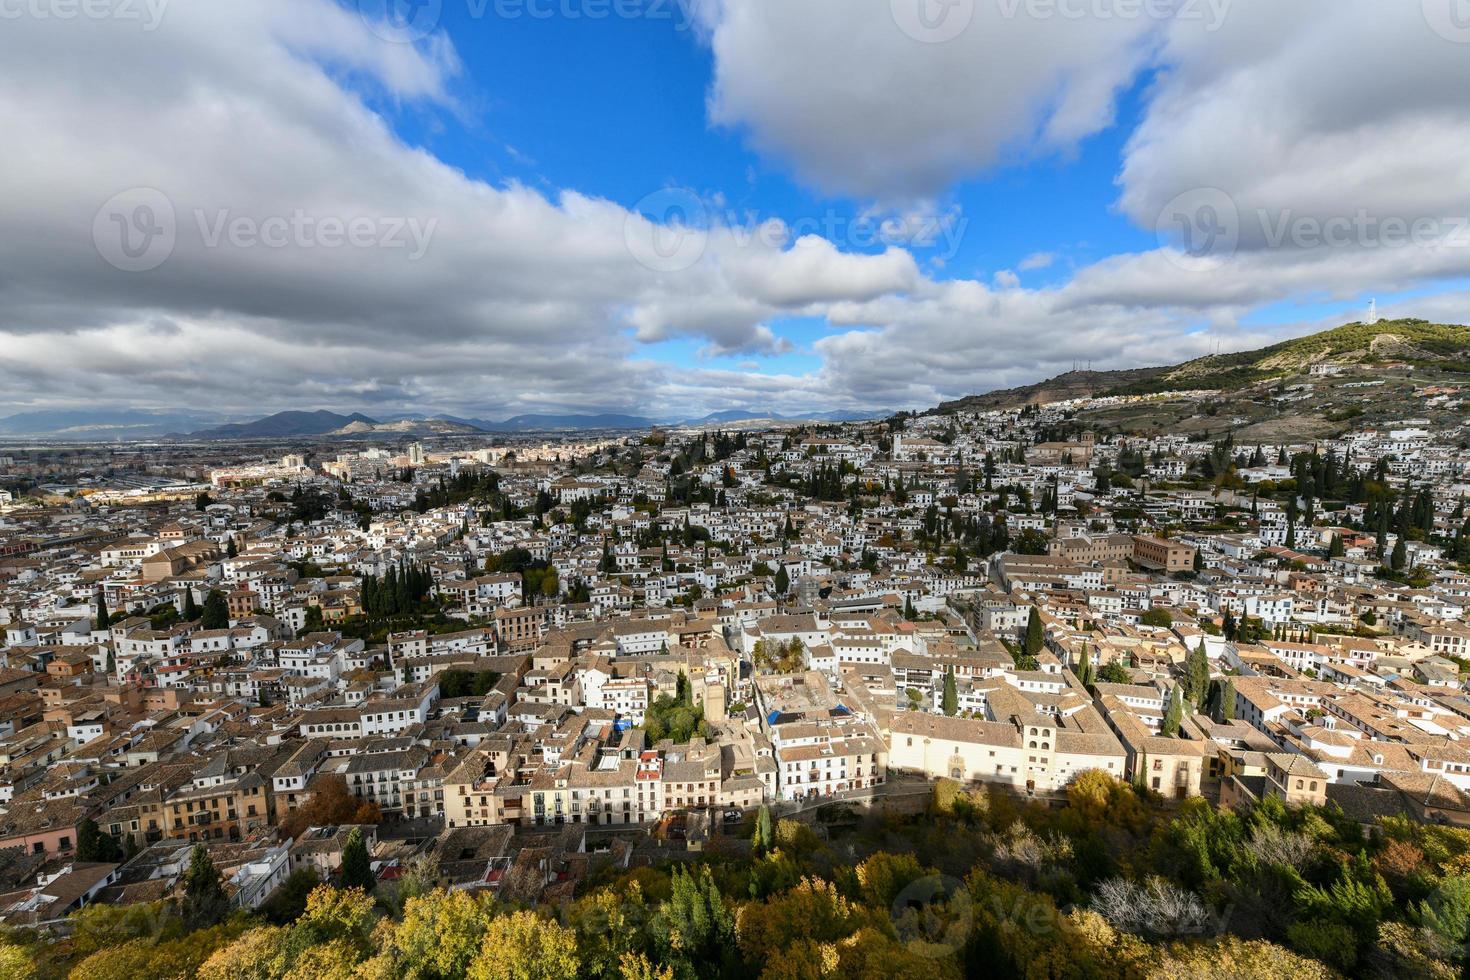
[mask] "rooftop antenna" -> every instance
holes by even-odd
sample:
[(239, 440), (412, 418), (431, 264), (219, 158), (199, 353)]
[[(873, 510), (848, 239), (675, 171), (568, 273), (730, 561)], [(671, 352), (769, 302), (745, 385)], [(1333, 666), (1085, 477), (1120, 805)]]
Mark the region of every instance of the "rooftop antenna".
[(1367, 323), (1370, 325), (1375, 325), (1378, 321), (1378, 317), (1376, 309), (1376, 298), (1370, 300)]

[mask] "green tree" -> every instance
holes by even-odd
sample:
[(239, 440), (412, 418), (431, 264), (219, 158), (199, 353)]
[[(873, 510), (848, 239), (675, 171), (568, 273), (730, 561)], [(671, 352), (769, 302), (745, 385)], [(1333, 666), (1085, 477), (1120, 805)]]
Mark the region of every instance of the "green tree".
[(1172, 614), (1167, 609), (1160, 607), (1154, 607), (1144, 612), (1140, 618), (1141, 623), (1148, 626), (1168, 628), (1172, 626), (1173, 622)]
[(1400, 535), (1396, 541), (1391, 554), (1390, 567), (1395, 571), (1400, 571), (1404, 569), (1407, 564), (1407, 551), (1404, 536)]
[(290, 874), (286, 880), (259, 909), (271, 923), (278, 925), (289, 925), (297, 920), (306, 909), (308, 897), (321, 883), (320, 877), (314, 865), (307, 864)]
[(1185, 664), (1187, 693), (1196, 708), (1202, 708), (1209, 692), (1210, 672), (1203, 638), (1198, 645), (1188, 653)]
[(942, 710), (948, 716), (954, 716), (958, 709), (956, 681), (953, 665), (946, 670), (942, 695)]
[(486, 895), (476, 896), (463, 891), (448, 892), (442, 889), (436, 889), (426, 894), (406, 901), (402, 920), (393, 931), (391, 949), (398, 976), (405, 980), (447, 980), (462, 977), (481, 950), (492, 922), (493, 900)]
[(120, 862), (123, 858), (123, 849), (116, 839), (110, 835), (102, 832), (95, 820), (87, 816), (78, 826), (77, 835), (76, 860), (82, 862)]
[(767, 805), (762, 804), (757, 814), (755, 830), (752, 839), (753, 848), (758, 855), (770, 849), (774, 843), (770, 810)]
[(731, 953), (735, 942), (734, 919), (715, 884), (709, 864), (700, 864), (697, 871), (683, 869), (676, 865), (672, 874), (670, 898), (661, 905), (651, 929), (670, 959), (684, 959), (705, 975)]
[(201, 614), (201, 630), (212, 630), (225, 629), (229, 627), (229, 617), (227, 604), (224, 595), (218, 590), (210, 590)]
[(96, 611), (95, 630), (104, 631), (109, 627), (111, 620), (101, 586), (96, 589), (95, 598)]
[(371, 867), (371, 862), (364, 836), (360, 828), (354, 827), (349, 833), (343, 848), (339, 883), (342, 888), (358, 888), (370, 895), (376, 884), (376, 879)]
[(778, 595), (785, 595), (788, 591), (790, 587), (790, 579), (784, 563), (777, 568), (774, 582), (774, 586)]
[(1094, 671), (1092, 661), (1090, 655), (1083, 654), (1076, 668), (1075, 673), (1080, 683), (1085, 687), (1090, 689), (1094, 681)]
[(1168, 706), (1162, 722), (1161, 733), (1164, 737), (1177, 737), (1180, 729), (1183, 713), (1183, 702), (1177, 687), (1171, 693)]
[(1235, 710), (1236, 696), (1232, 678), (1227, 678), (1221, 695), (1220, 712), (1222, 721), (1233, 721), (1235, 717)]
[(304, 635), (324, 630), (324, 622), (322, 610), (320, 605), (313, 604), (307, 606), (303, 620), (303, 627), (300, 632)]
[(183, 610), (182, 617), (185, 622), (192, 622), (200, 618), (200, 611), (195, 600), (192, 587), (186, 587), (184, 590)]
[(561, 980), (581, 975), (581, 962), (577, 948), (577, 937), (574, 931), (528, 911), (518, 911), (495, 919), (489, 924), (480, 953), (470, 965), (466, 980)]
[(191, 930), (207, 928), (223, 922), (230, 910), (230, 901), (224, 890), (218, 871), (206, 848), (202, 845), (196, 845), (192, 851), (189, 865), (184, 876), (184, 896), (181, 911), (185, 927)]
[(1042, 620), (1038, 611), (1034, 606), (1030, 609), (1025, 635), (1023, 652), (1030, 657), (1034, 657), (1043, 649), (1044, 643)]

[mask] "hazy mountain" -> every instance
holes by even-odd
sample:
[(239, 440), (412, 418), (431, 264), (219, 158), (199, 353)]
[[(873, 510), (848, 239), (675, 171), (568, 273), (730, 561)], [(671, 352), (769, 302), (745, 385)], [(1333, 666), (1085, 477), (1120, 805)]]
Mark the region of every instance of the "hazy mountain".
[(702, 418), (685, 420), (685, 424), (697, 425), (712, 424), (724, 422), (735, 422), (766, 418), (775, 418), (776, 416), (738, 409), (730, 409), (710, 413)]
[(238, 439), (271, 438), (326, 435), (356, 423), (363, 423), (370, 426), (379, 425), (377, 421), (359, 413), (344, 415), (322, 410), (313, 412), (293, 411), (280, 412), (251, 422), (229, 424), (190, 433), (192, 438), (205, 439)]
[(550, 429), (636, 429), (649, 428), (656, 424), (655, 420), (644, 417), (611, 413), (585, 415), (581, 414), (529, 414), (519, 415), (498, 423), (475, 423), (489, 431), (511, 432)]
[[(662, 419), (615, 413), (585, 414), (523, 414), (501, 421), (458, 417), (445, 414), (429, 417), (393, 414), (381, 421), (358, 413), (344, 415), (329, 411), (286, 411), (253, 421), (219, 425), (191, 432), (189, 439), (255, 439), (313, 437), (336, 439), (367, 438), (379, 435), (396, 436), (424, 436), (470, 434), (478, 432), (511, 433), (542, 431), (623, 430), (645, 429), (666, 424), (709, 425), (768, 419), (775, 421), (845, 421), (884, 417), (891, 413), (839, 411), (797, 416), (770, 415), (748, 410), (731, 409), (688, 420)], [(172, 426), (171, 431), (184, 431), (184, 426)]]
[(0, 436), (96, 441), (147, 439), (219, 424), (228, 418), (209, 412), (169, 412), (108, 408), (37, 411), (22, 413), (0, 419)]
[(326, 438), (359, 438), (383, 435), (410, 437), (422, 437), (452, 435), (468, 435), (485, 431), (479, 427), (462, 421), (441, 418), (403, 418), (385, 422), (374, 422), (359, 419), (341, 428), (324, 434)]

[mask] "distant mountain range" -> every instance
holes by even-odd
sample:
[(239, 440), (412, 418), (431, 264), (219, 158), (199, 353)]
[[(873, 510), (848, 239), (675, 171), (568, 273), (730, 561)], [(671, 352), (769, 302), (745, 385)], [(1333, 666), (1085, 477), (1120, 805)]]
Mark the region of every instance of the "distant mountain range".
[(284, 411), (258, 419), (242, 421), (211, 413), (180, 412), (174, 413), (121, 409), (80, 409), (23, 413), (0, 419), (0, 437), (96, 442), (162, 439), (217, 440), (257, 440), (311, 438), (352, 440), (381, 436), (418, 437), (547, 431), (634, 430), (663, 425), (713, 425), (758, 422), (838, 422), (887, 417), (888, 412), (837, 411), (789, 417), (746, 410), (725, 410), (694, 419), (656, 418), (614, 413), (590, 414), (524, 414), (500, 421), (442, 415), (429, 416), (393, 415), (379, 419), (360, 413), (342, 414), (330, 411)]
[(1171, 366), (1108, 371), (1071, 372), (1031, 385), (974, 395), (941, 404), (936, 413), (1014, 408), (1087, 397), (1151, 394), (1179, 390), (1236, 391), (1270, 379), (1306, 374), (1315, 363), (1345, 368), (1392, 362), (1403, 362), (1430, 368), (1465, 371), (1470, 354), (1470, 326), (1436, 324), (1410, 318), (1370, 324), (1355, 323), (1251, 351), (1208, 356)]
[(347, 428), (359, 423), (369, 426), (378, 425), (375, 420), (359, 413), (344, 416), (330, 411), (286, 411), (249, 422), (227, 424), (192, 432), (190, 438), (207, 439), (281, 438), (322, 435)]
[(141, 410), (103, 408), (28, 412), (0, 418), (0, 437), (65, 439), (79, 441), (146, 440), (220, 424), (225, 418), (214, 413), (196, 412), (157, 412)]
[(467, 425), (484, 432), (513, 432), (567, 429), (632, 429), (649, 428), (656, 424), (654, 420), (637, 416), (610, 413), (600, 414), (522, 414), (500, 422), (477, 419), (467, 419), (443, 415), (438, 418)]

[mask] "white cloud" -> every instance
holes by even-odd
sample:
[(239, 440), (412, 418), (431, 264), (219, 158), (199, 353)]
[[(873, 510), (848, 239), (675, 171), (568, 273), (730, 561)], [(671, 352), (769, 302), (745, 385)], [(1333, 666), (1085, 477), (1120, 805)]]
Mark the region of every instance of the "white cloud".
[(965, 30), (945, 43), (923, 43), (905, 32), (890, 0), (804, 0), (795, 4), (762, 0), (712, 0), (701, 7), (716, 68), (708, 106), (714, 122), (747, 130), (755, 147), (793, 165), (801, 178), (826, 191), (894, 202), (932, 199), (956, 181), (1010, 158), (1064, 151), (1113, 123), (1117, 95), (1148, 60), (1160, 22), (1148, 18), (1031, 16), (1031, 4), (979, 2)]
[[(403, 142), (370, 106), (384, 102), (455, 113), (458, 55), (442, 34), (416, 45), (388, 44), (332, 0), (173, 0), (156, 32), (110, 21), (9, 20), (0, 34), (0, 132), (19, 133), (0, 160), (0, 387), (11, 405), (89, 400), (159, 405), (189, 399), (208, 407), (461, 408), (489, 414), (575, 407), (632, 409), (658, 415), (757, 405), (780, 411), (878, 406), (913, 407), (999, 385), (1031, 382), (1086, 360), (1101, 368), (1157, 363), (1267, 342), (1316, 322), (1253, 332), (1237, 327), (1252, 311), (1293, 298), (1344, 300), (1447, 283), (1470, 275), (1470, 243), (1396, 246), (1356, 231), (1339, 246), (1270, 240), (1281, 218), (1326, 222), (1365, 211), (1380, 237), (1386, 221), (1470, 216), (1468, 50), (1433, 33), (1413, 2), (1236, 0), (1216, 33), (1189, 22), (1001, 17), (1004, 5), (979, 4), (971, 27), (946, 44), (923, 44), (897, 29), (887, 0), (703, 0), (703, 22), (715, 61), (709, 112), (821, 188), (879, 202), (856, 216), (893, 236), (891, 247), (866, 248), (786, 219), (749, 227), (718, 218), (692, 230), (692, 261), (661, 268), (630, 253), (628, 237), (670, 232), (614, 203), (582, 194), (486, 184)], [(1038, 251), (986, 282), (935, 278), (915, 264), (919, 231), (957, 232), (964, 219), (946, 197), (955, 180), (1016, 160), (1065, 151), (1112, 124), (1117, 92), (1157, 65), (1118, 172), (1118, 210), (1150, 233), (1168, 202), (1196, 188), (1219, 188), (1236, 216), (1232, 250), (1194, 264), (1163, 248), (1108, 256), (1043, 289), (1025, 289), (1019, 273), (1053, 267), (1057, 255)], [(241, 217), (255, 224), (301, 212), (308, 217), (434, 223), (421, 260), (393, 248), (207, 247), (195, 215)], [(179, 217), (174, 253), (153, 272), (124, 274), (99, 257), (92, 228), (102, 202), (131, 187), (158, 188)], [(792, 350), (771, 326), (784, 316), (825, 318), (832, 330), (812, 346), (822, 365), (803, 376), (673, 367), (646, 359), (647, 344), (688, 338), (702, 354), (759, 358)], [(1463, 321), (1461, 293), (1425, 300), (1423, 314)]]
[[(626, 231), (644, 220), (615, 204), (569, 191), (551, 199), (525, 186), (490, 186), (401, 141), (353, 88), (367, 86), (403, 102), (447, 106), (459, 58), (442, 34), (417, 46), (384, 42), (355, 15), (327, 0), (175, 0), (155, 32), (117, 21), (13, 20), (0, 35), (0, 131), (27, 135), (9, 145), (0, 169), (0, 363), (16, 405), (57, 394), (131, 401), (193, 397), (215, 406), (241, 409), (316, 401), (347, 408), (355, 401), (501, 406), (506, 412), (551, 404), (644, 404), (664, 367), (638, 360), (638, 344), (679, 336), (698, 338), (711, 353), (781, 353), (791, 348), (766, 325), (772, 317), (839, 300), (867, 301), (918, 280), (912, 256), (900, 249), (860, 256), (813, 237), (771, 241), (719, 228), (694, 266), (672, 274), (648, 268), (629, 250)], [(176, 220), (174, 249), (155, 270), (120, 272), (100, 256), (93, 232), (122, 234), (98, 208), (128, 188), (156, 188)], [(411, 249), (327, 246), (321, 222), (367, 222), (372, 243), (405, 226), (427, 232), (421, 259)]]

